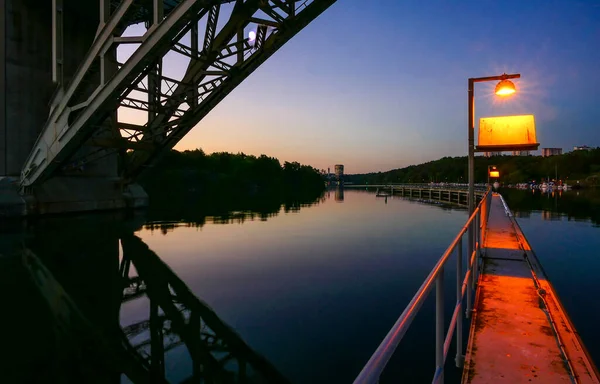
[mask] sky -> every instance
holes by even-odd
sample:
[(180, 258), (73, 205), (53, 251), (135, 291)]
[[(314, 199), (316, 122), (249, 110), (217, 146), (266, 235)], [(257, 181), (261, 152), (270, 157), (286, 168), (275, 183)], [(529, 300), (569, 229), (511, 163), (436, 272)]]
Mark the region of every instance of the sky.
[[(324, 170), (344, 163), (346, 174), (384, 171), (450, 156), (465, 156), (467, 149), (467, 78), (493, 75), (520, 73), (522, 78), (516, 81), (517, 95), (499, 101), (493, 93), (494, 83), (480, 83), (475, 86), (476, 121), (482, 117), (504, 115), (535, 114), (539, 147), (560, 147), (567, 152), (577, 145), (600, 146), (600, 1), (457, 1), (339, 0), (288, 42), (210, 112), (175, 148), (180, 150), (201, 148), (208, 153), (219, 151), (274, 156), (282, 161), (298, 161)], [(175, 61), (166, 66), (176, 73), (187, 65)]]

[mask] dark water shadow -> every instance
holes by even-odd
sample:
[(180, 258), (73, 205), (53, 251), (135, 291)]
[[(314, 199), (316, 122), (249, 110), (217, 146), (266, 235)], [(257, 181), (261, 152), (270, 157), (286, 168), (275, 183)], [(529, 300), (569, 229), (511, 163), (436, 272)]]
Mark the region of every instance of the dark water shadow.
[[(0, 260), (0, 295), (4, 304), (1, 326), (7, 331), (2, 345), (13, 353), (3, 356), (0, 382), (15, 383), (57, 382), (64, 383), (119, 383), (123, 380), (135, 383), (198, 382), (221, 383), (288, 383), (287, 379), (270, 363), (253, 349), (205, 303), (193, 294), (187, 286), (132, 230), (141, 226), (145, 219), (116, 221), (95, 216), (43, 221), (19, 237), (3, 238)], [(147, 317), (122, 325), (122, 305), (143, 300), (149, 308)], [(172, 352), (185, 357), (190, 363), (189, 373), (178, 370), (176, 377), (166, 367), (166, 360)]]

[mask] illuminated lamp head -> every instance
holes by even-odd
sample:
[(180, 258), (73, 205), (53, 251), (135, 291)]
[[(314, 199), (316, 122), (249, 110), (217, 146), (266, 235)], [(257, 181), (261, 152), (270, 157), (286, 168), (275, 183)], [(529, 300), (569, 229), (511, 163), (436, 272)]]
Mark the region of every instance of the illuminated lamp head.
[(513, 94), (516, 92), (516, 88), (514, 84), (514, 83), (509, 80), (502, 80), (496, 85), (495, 90), (496, 95), (503, 96), (508, 96)]

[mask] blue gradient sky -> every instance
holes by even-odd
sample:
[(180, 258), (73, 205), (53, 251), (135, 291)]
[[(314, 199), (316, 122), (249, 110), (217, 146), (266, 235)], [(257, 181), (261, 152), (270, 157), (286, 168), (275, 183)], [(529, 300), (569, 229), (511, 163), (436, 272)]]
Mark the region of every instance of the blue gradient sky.
[(600, 1), (457, 1), (339, 0), (334, 5), (288, 43), (238, 87), (177, 145), (177, 149), (203, 148), (207, 152), (224, 151), (271, 155), (283, 160), (296, 160), (323, 169), (338, 163), (344, 164), (346, 173), (382, 171), (449, 156), (460, 156), (466, 153), (467, 77), (499, 75), (504, 71), (522, 73), (522, 79), (516, 82), (519, 94), (500, 103), (491, 95), (495, 83), (476, 84), (476, 118), (506, 114), (535, 114), (540, 147), (560, 147), (570, 151), (574, 145), (600, 146)]

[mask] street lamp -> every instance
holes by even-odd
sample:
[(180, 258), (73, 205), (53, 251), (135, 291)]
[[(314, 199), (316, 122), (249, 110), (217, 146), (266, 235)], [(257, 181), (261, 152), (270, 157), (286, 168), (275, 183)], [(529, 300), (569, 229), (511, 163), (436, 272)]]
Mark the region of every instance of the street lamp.
[(489, 165), (488, 168), (488, 181), (487, 183), (489, 187), (490, 183), (490, 178), (499, 178), (499, 171), (498, 171), (496, 166), (494, 165)]
[[(474, 140), (474, 118), (475, 114), (474, 107), (474, 84), (480, 82), (495, 81), (499, 81), (495, 89), (496, 95), (504, 97), (514, 94), (516, 92), (516, 88), (514, 84), (510, 79), (520, 78), (520, 74), (505, 74), (497, 76), (474, 78), (469, 78), (468, 81), (468, 207), (469, 217), (473, 213), (475, 208), (474, 193), (474, 155), (475, 151)], [(470, 237), (472, 243), (472, 231), (470, 231)]]
[(502, 96), (506, 96), (514, 94), (516, 91), (515, 85), (509, 80), (502, 80), (496, 85), (495, 90), (496, 95)]
[[(479, 82), (494, 81), (499, 81), (495, 89), (496, 95), (504, 97), (514, 94), (517, 89), (510, 79), (520, 78), (520, 74), (507, 74), (505, 73), (499, 76), (472, 78), (468, 78), (468, 206), (469, 218), (473, 214), (475, 207), (474, 178), (474, 154), (475, 150), (474, 143), (474, 119), (475, 115), (474, 106), (474, 84)], [(468, 230), (467, 253), (467, 260), (470, 260), (475, 246), (474, 242), (476, 230), (475, 225), (476, 219), (470, 223)]]

